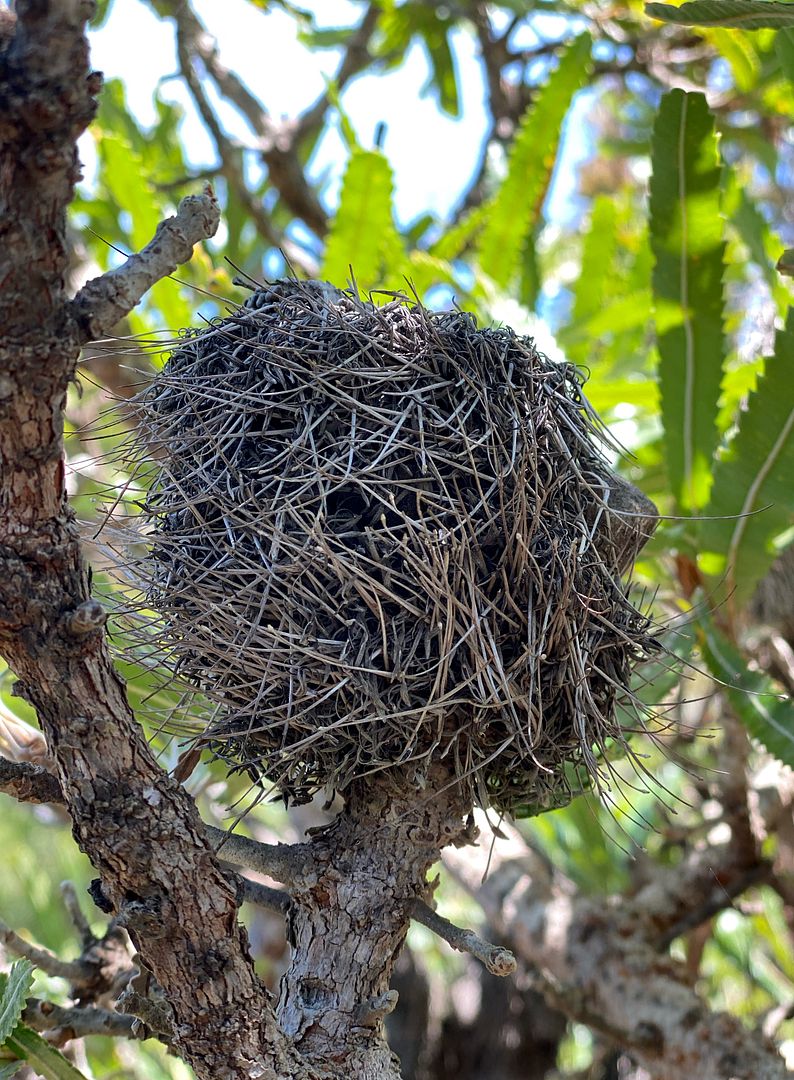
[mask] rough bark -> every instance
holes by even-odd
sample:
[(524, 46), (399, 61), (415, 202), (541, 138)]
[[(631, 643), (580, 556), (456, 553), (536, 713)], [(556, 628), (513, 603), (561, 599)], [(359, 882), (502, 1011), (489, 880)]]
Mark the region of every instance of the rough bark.
[(782, 1080), (790, 1075), (770, 1040), (761, 1033), (750, 1031), (734, 1016), (710, 1011), (693, 989), (683, 968), (659, 950), (685, 911), (702, 907), (705, 919), (713, 911), (708, 904), (717, 879), (725, 894), (732, 885), (732, 861), (722, 870), (719, 855), (731, 858), (731, 846), (707, 859), (696, 856), (691, 863), (649, 884), (630, 901), (623, 898), (594, 900), (576, 895), (569, 883), (562, 881), (513, 833), (512, 853), (505, 844), (492, 862), (492, 874), (483, 886), (482, 873), (489, 851), (484, 845), (477, 855), (448, 857), (455, 876), (476, 896), (496, 930), (536, 974), (537, 987), (551, 1005), (628, 1051), (654, 1080)]
[(314, 868), (293, 881), (293, 906), (289, 926), (293, 957), (282, 981), (278, 1012), (280, 1022), (307, 1060), (317, 1062), (345, 1059), (346, 1072), (363, 1080), (399, 1078), (399, 1064), (386, 1043), (383, 1020), (396, 1006), (397, 992), (388, 990), (391, 976), (408, 929), (413, 901), (428, 895), (427, 871), (439, 857), (442, 846), (471, 839), (463, 821), (470, 808), (462, 804), (460, 793), (442, 770), (435, 771), (437, 795), (426, 794), (418, 804), (415, 783), (408, 777), (395, 776), (360, 785), (351, 793), (344, 811), (313, 840)]
[(191, 800), (156, 764), (129, 710), (121, 681), (113, 670), (101, 632), (102, 618), (89, 594), (90, 574), (81, 558), (74, 520), (65, 502), (62, 444), (64, 400), (86, 330), (66, 297), (67, 254), (64, 215), (80, 172), (75, 142), (93, 115), (101, 78), (90, 71), (83, 27), (94, 6), (82, 0), (19, 0), (15, 23), (5, 18), (0, 65), (0, 379), (0, 648), (19, 680), (17, 688), (35, 706), (53, 754), (77, 840), (100, 872), (106, 902), (119, 916), (165, 992), (174, 1012), (175, 1046), (201, 1077), (310, 1076), (281, 1032), (249, 958), (244, 931), (237, 925), (237, 892), (214, 858)]

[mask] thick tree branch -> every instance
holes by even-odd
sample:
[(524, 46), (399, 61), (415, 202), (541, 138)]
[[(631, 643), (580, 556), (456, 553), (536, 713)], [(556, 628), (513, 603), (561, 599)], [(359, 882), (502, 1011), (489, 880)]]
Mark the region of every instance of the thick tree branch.
[(29, 1026), (40, 1032), (46, 1031), (52, 1033), (52, 1040), (57, 1044), (90, 1035), (100, 1035), (116, 1037), (145, 1039), (151, 1037), (152, 1032), (136, 1017), (96, 1007), (63, 1007), (42, 999), (30, 998), (26, 1006), (22, 1018)]
[[(204, 826), (204, 834), (218, 856), (232, 867), (246, 868), (266, 875), (285, 884), (304, 878), (314, 864), (312, 844), (266, 844), (210, 826)], [(43, 803), (63, 805), (66, 801), (59, 779), (43, 767), (17, 762), (0, 757), (0, 791), (22, 802)], [(284, 911), (290, 902), (287, 894), (241, 877), (245, 901)]]
[(22, 802), (62, 804), (64, 800), (60, 784), (55, 776), (43, 767), (23, 762), (13, 762), (0, 756), (0, 791)]
[(285, 915), (289, 913), (291, 906), (291, 901), (288, 893), (242, 877), (240, 879), (242, 901)]
[[(657, 905), (650, 917), (640, 896), (629, 902), (596, 901), (577, 896), (571, 887), (548, 876), (548, 869), (526, 848), (523, 857), (501, 861), (498, 849), (488, 881), (482, 884), (482, 874), (491, 852), (482, 844), (478, 857), (451, 852), (444, 858), (458, 880), (479, 900), (490, 922), (536, 974), (538, 988), (552, 1005), (629, 1051), (655, 1080), (726, 1080), (781, 1080), (789, 1074), (771, 1043), (728, 1014), (711, 1012), (695, 993), (680, 966), (659, 953), (659, 927), (663, 905)], [(679, 879), (674, 870), (668, 887), (661, 890), (677, 912), (695, 876)], [(673, 901), (675, 879), (681, 882), (681, 898)], [(513, 845), (521, 845), (516, 833)]]
[[(263, 160), (267, 167), (269, 179), (293, 214), (302, 219), (310, 229), (322, 237), (327, 229), (327, 215), (307, 179), (297, 151), (295, 136), (296, 122), (275, 122), (264, 107), (244, 84), (222, 64), (216, 43), (186, 0), (161, 0), (152, 5), (159, 14), (166, 13), (175, 21), (181, 69), (204, 121), (208, 123), (207, 111), (196, 93), (194, 63), (200, 61), (222, 95), (235, 105), (246, 119), (258, 139)], [(219, 134), (208, 125), (217, 144)], [(218, 152), (223, 156), (221, 145)]]
[(211, 187), (207, 185), (202, 195), (185, 197), (180, 203), (176, 215), (160, 223), (152, 240), (139, 253), (131, 254), (123, 265), (87, 282), (71, 303), (71, 312), (81, 329), (83, 343), (101, 338), (135, 307), (150, 288), (190, 259), (196, 244), (215, 235), (220, 221), (220, 209)]
[(265, 844), (206, 825), (205, 832), (219, 858), (232, 864), (262, 873), (286, 885), (294, 884), (296, 880), (301, 880), (312, 871), (315, 861), (311, 844)]

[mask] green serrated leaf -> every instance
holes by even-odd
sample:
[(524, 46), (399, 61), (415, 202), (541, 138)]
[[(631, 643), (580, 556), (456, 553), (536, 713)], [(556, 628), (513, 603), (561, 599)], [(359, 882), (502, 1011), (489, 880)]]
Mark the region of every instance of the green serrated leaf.
[(710, 503), (705, 512), (707, 517), (727, 516), (727, 520), (707, 520), (701, 523), (701, 549), (721, 561), (712, 563), (715, 573), (724, 573), (735, 603), (741, 604), (747, 600), (775, 558), (773, 539), (791, 525), (794, 520), (794, 377), (794, 310), (790, 310), (785, 329), (777, 333), (774, 356), (767, 359), (764, 372), (740, 419), (739, 429), (716, 465)]
[(698, 641), (709, 671), (721, 682), (733, 710), (750, 735), (764, 746), (768, 752), (790, 767), (794, 767), (794, 706), (789, 699), (782, 699), (776, 694), (768, 677), (748, 670), (745, 660), (739, 650), (706, 618), (698, 624)]
[[(589, 228), (584, 239), (579, 277), (573, 287), (573, 307), (569, 324), (558, 336), (560, 343), (565, 349), (569, 359), (576, 364), (586, 364), (591, 358), (595, 334), (583, 329), (593, 319), (603, 314), (607, 305), (612, 298), (611, 282), (615, 279), (615, 261), (617, 250), (618, 209), (614, 199), (605, 195), (600, 195), (593, 200)], [(608, 326), (607, 332), (614, 333), (612, 326)]]
[(85, 1075), (78, 1070), (53, 1046), (47, 1042), (36, 1032), (20, 1022), (6, 1041), (7, 1047), (29, 1064), (31, 1068), (45, 1080), (86, 1080)]
[(450, 260), (460, 257), (483, 229), (487, 220), (489, 208), (486, 203), (470, 210), (462, 216), (458, 222), (443, 233), (430, 249), (431, 254), (441, 259)]
[(129, 242), (134, 249), (138, 250), (150, 241), (160, 220), (160, 210), (147, 180), (147, 174), (140, 157), (128, 140), (117, 135), (104, 133), (96, 140), (100, 163), (101, 178), (114, 200), (119, 211), (125, 211), (130, 215), (131, 225), (128, 235)]
[(679, 7), (661, 3), (647, 3), (644, 10), (648, 16), (665, 22), (686, 25), (733, 28), (748, 30), (768, 28), (778, 29), (794, 25), (794, 3), (777, 0), (690, 0)]
[(660, 356), (659, 377), (669, 474), (673, 491), (680, 507), (692, 511), (700, 508), (707, 502), (711, 479), (711, 463), (718, 436), (716, 421), (725, 348), (723, 334), (723, 278), (725, 245), (721, 210), (720, 165), (713, 119), (703, 94), (674, 90), (663, 97), (654, 128), (650, 201), (650, 233), (655, 262), (653, 282), (657, 339)]
[(542, 285), (542, 275), (539, 260), (537, 256), (537, 244), (539, 229), (535, 228), (532, 233), (526, 236), (521, 258), (521, 270), (517, 296), (520, 303), (529, 310), (535, 310)]
[(563, 122), (575, 94), (586, 82), (590, 65), (591, 37), (586, 33), (575, 40), (562, 57), (558, 67), (523, 117), (511, 148), (507, 174), (498, 191), (488, 205), (486, 224), (479, 238), (478, 253), (480, 268), (498, 285), (506, 288), (518, 271), (525, 239), (539, 219), (544, 199), (555, 163)]
[(11, 1080), (22, 1066), (24, 1061), (17, 1059), (18, 1060), (7, 1062), (0, 1062), (0, 1080)]
[(13, 1030), (21, 1017), (33, 979), (34, 966), (28, 959), (19, 959), (13, 963), (8, 974), (0, 976), (0, 1045), (2, 1045)]
[(394, 256), (400, 259), (401, 245), (392, 217), (392, 200), (393, 180), (391, 166), (380, 152), (355, 148), (352, 153), (343, 180), (338, 209), (331, 228), (321, 270), (321, 276), (338, 285), (346, 284), (351, 268), (358, 284), (364, 291), (382, 283), (387, 260), (391, 272), (395, 271)]

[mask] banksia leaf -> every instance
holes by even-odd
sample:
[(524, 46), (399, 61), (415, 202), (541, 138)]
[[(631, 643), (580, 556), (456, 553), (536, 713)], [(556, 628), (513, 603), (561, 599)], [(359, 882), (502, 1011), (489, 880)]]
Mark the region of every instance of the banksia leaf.
[(18, 1023), (12, 1035), (7, 1039), (6, 1047), (27, 1063), (33, 1071), (45, 1080), (86, 1080), (84, 1074), (75, 1068), (58, 1050), (25, 1024)]
[(794, 767), (794, 714), (790, 700), (776, 695), (768, 677), (747, 669), (746, 660), (739, 651), (710, 621), (703, 619), (698, 628), (698, 638), (702, 653), (710, 672), (722, 683), (732, 710), (751, 736), (763, 745), (768, 752), (790, 767)]
[(33, 965), (28, 959), (21, 959), (14, 962), (8, 974), (0, 975), (0, 1046), (4, 1044), (6, 1040), (16, 1026), (22, 1014), (32, 982), (33, 974)]
[(331, 228), (321, 270), (321, 277), (342, 286), (348, 281), (351, 266), (359, 287), (369, 289), (381, 283), (385, 265), (400, 241), (392, 218), (392, 200), (393, 180), (391, 166), (380, 152), (354, 148), (344, 175), (338, 209)]
[(525, 238), (539, 218), (555, 161), (564, 119), (575, 94), (584, 84), (588, 75), (591, 41), (588, 34), (578, 37), (563, 56), (557, 69), (526, 112), (512, 145), (506, 177), (490, 205), (486, 224), (479, 242), (479, 263), (482, 270), (500, 286), (507, 287), (518, 270)]
[(688, 510), (699, 510), (708, 499), (713, 454), (718, 436), (716, 421), (724, 356), (722, 280), (725, 248), (720, 200), (720, 165), (713, 119), (703, 95), (674, 90), (663, 98), (654, 130), (650, 210), (651, 243), (655, 259), (653, 282), (658, 347), (660, 356), (659, 377), (670, 483), (679, 505)]
[(710, 503), (706, 511), (707, 520), (701, 526), (701, 548), (710, 555), (709, 571), (725, 575), (736, 602), (747, 601), (777, 555), (771, 542), (794, 521), (794, 405), (791, 389), (794, 378), (794, 316), (790, 311), (785, 329), (777, 333), (774, 357), (767, 359), (765, 370), (740, 419), (738, 431), (716, 465)]
[(691, 0), (678, 7), (662, 3), (650, 3), (645, 6), (647, 16), (669, 23), (750, 30), (769, 28), (777, 29), (794, 26), (794, 3), (775, 0)]

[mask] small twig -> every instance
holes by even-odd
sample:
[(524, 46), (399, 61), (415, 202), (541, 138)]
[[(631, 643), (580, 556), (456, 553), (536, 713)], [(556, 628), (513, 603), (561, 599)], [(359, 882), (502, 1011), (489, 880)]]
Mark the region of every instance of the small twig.
[(97, 940), (81, 908), (74, 884), (68, 880), (64, 880), (59, 887), (64, 905), (80, 940), (83, 951), (93, 945)]
[(126, 1014), (119, 1014), (103, 1008), (63, 1007), (48, 1001), (32, 998), (27, 1003), (22, 1018), (29, 1026), (40, 1032), (46, 1031), (58, 1034), (52, 1041), (60, 1043), (89, 1035), (102, 1035), (116, 1037), (145, 1039), (151, 1036), (151, 1031), (136, 1017)]
[(0, 942), (13, 954), (29, 959), (34, 965), (49, 975), (56, 977), (62, 977), (71, 983), (79, 983), (85, 976), (85, 970), (81, 961), (64, 961), (47, 950), (36, 947), (26, 941), (4, 923), (0, 921)]
[(99, 338), (111, 331), (118, 321), (136, 306), (148, 289), (191, 258), (195, 244), (214, 235), (220, 222), (220, 209), (212, 188), (208, 185), (202, 195), (185, 197), (180, 203), (176, 215), (158, 224), (154, 238), (138, 253), (131, 255), (123, 265), (88, 282), (80, 291), (69, 306), (81, 327), (83, 343)]
[(295, 883), (296, 879), (304, 876), (312, 861), (311, 844), (296, 844), (292, 845), (280, 844), (273, 845), (265, 844), (206, 825), (206, 834), (217, 855), (233, 865), (247, 868), (264, 874), (287, 885)]
[(250, 880), (241, 876), (239, 880), (241, 884), (241, 900), (252, 904), (284, 914), (288, 913), (291, 903), (290, 896), (285, 892)]
[(750, 887), (763, 881), (768, 878), (772, 867), (762, 862), (751, 867), (731, 881), (724, 883), (720, 880), (716, 881), (712, 892), (703, 902), (683, 916), (665, 931), (658, 941), (659, 950), (665, 950), (676, 938), (700, 925), (723, 910), (732, 906), (734, 899)]
[(514, 955), (506, 948), (492, 944), (479, 937), (474, 931), (457, 926), (436, 912), (421, 900), (415, 899), (411, 908), (411, 917), (432, 931), (447, 942), (456, 951), (469, 953), (481, 962), (491, 974), (504, 977), (514, 973), (517, 965)]
[(0, 757), (0, 791), (11, 796), (21, 802), (61, 804), (65, 802), (58, 779), (43, 767), (23, 762), (16, 762)]

